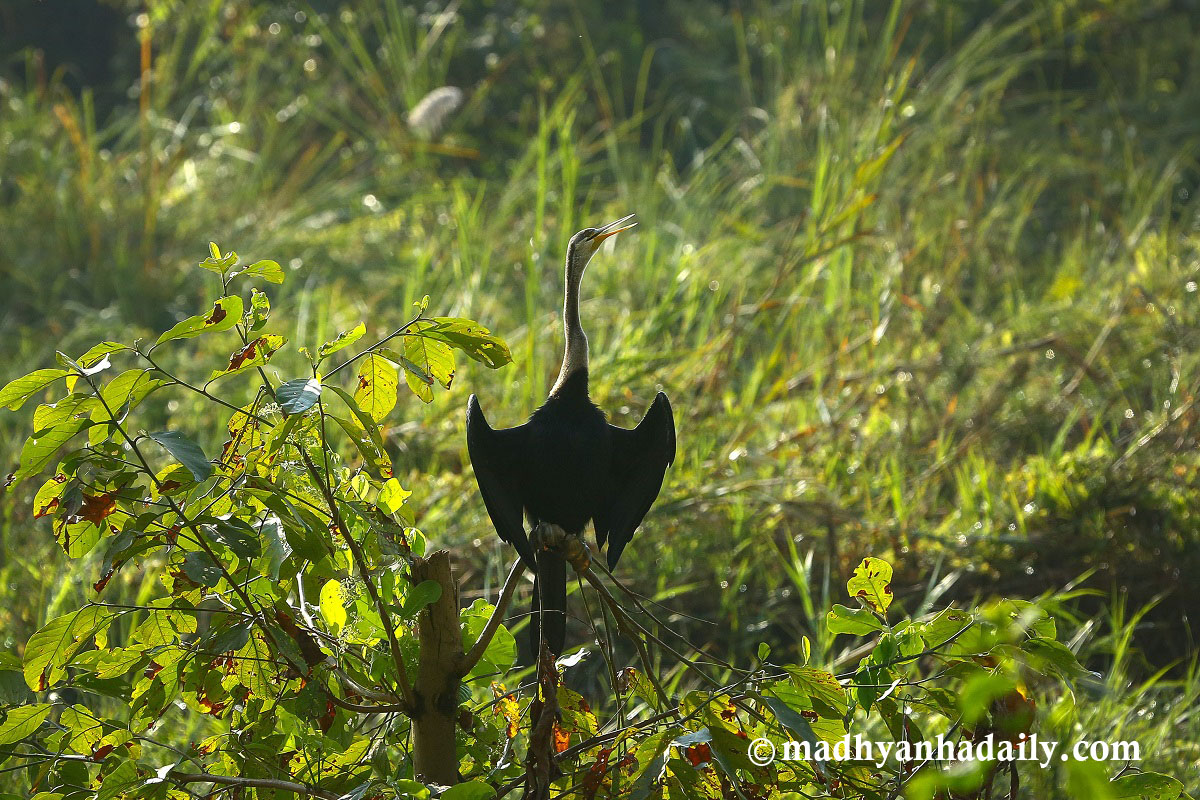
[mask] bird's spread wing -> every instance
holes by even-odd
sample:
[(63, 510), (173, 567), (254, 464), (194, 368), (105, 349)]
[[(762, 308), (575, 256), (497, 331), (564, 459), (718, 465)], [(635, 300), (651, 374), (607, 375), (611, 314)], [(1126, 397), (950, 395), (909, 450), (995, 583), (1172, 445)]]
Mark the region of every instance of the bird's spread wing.
[(594, 521), (597, 539), (601, 547), (608, 538), (607, 562), (612, 569), (660, 491), (666, 469), (674, 461), (676, 445), (672, 410), (666, 395), (660, 391), (641, 422), (632, 431), (609, 425), (612, 445), (612, 456), (607, 495)]
[(525, 451), (526, 426), (497, 430), (490, 428), (476, 398), (473, 394), (468, 402), (467, 423), (467, 445), (474, 473), (488, 513), (500, 538), (515, 547), (527, 567), (533, 570), (535, 566), (534, 555), (524, 528), (523, 507), (519, 478), (520, 461)]

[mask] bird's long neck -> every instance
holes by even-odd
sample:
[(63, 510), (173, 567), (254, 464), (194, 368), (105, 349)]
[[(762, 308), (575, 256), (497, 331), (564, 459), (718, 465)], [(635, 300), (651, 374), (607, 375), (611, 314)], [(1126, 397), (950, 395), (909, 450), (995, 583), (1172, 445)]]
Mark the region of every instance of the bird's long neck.
[(571, 376), (581, 377), (586, 388), (588, 364), (588, 341), (581, 324), (579, 312), (579, 290), (586, 262), (578, 258), (573, 250), (567, 255), (563, 319), (565, 338), (565, 350), (558, 377), (550, 392), (551, 396), (557, 394), (565, 387)]

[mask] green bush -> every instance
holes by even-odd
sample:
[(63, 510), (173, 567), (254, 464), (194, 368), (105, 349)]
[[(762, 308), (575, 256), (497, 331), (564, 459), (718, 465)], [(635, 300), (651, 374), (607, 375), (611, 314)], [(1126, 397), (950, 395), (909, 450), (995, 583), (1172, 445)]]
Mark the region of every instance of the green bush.
[[(403, 327), (345, 359), (366, 332), (362, 323), (304, 355), (309, 374), (278, 383), (266, 371), (287, 341), (272, 329), (271, 301), (253, 283), (281, 283), (285, 274), (274, 260), (244, 265), (214, 246), (200, 267), (215, 274), (220, 289), (212, 304), (151, 340), (107, 341), (9, 382), (0, 392), (0, 404), (15, 410), (34, 400), (33, 426), (10, 486), (57, 465), (33, 498), (34, 517), (46, 517), (62, 550), (74, 560), (101, 553), (88, 600), (49, 621), (0, 666), (4, 700), (0, 753), (12, 788), (47, 798), (186, 797), (195, 784), (251, 796), (486, 798), (518, 788), (595, 797), (778, 797), (983, 796), (1001, 774), (1016, 784), (1024, 767), (1011, 762), (1011, 749), (1036, 734), (1060, 737), (1061, 752), (1079, 736), (1070, 698), (1096, 679), (1056, 637), (1056, 622), (1037, 604), (1012, 600), (896, 618), (891, 564), (865, 557), (846, 585), (855, 607), (833, 604), (823, 625), (827, 636), (868, 637), (855, 668), (834, 675), (804, 637), (801, 663), (775, 663), (766, 643), (742, 666), (681, 652), (632, 592), (624, 606), (600, 590), (623, 635), (636, 640), (642, 668), (618, 667), (606, 642), (613, 692), (587, 700), (544, 665), (532, 692), (505, 689), (517, 653), (513, 636), (500, 622), (521, 568), (515, 567), (496, 606), (481, 599), (461, 608), (447, 552), (428, 553), (428, 536), (416, 528), (383, 438), (383, 423), (396, 406), (400, 375), (425, 402), (454, 379), (456, 351), (495, 369), (510, 363), (508, 345), (471, 320), (427, 316), (427, 298)], [(1181, 796), (1182, 783), (1154, 773), (1119, 774), (1106, 762), (1046, 757), (1077, 797)], [(179, 394), (199, 395), (205, 412), (191, 420), (227, 417), (224, 443), (212, 458), (198, 442), (204, 428), (145, 430), (149, 409)], [(961, 760), (907, 749), (940, 735), (952, 753), (987, 740), (1010, 755)], [(201, 336), (228, 342), (229, 356), (206, 366), (189, 342)], [(666, 687), (642, 640), (687, 668)], [(890, 748), (878, 756), (845, 750), (852, 733)], [(788, 746), (805, 758), (778, 762), (761, 756)], [(357, 362), (354, 385), (344, 389), (334, 377)], [(568, 671), (587, 654), (581, 651), (561, 662)], [(602, 725), (592, 706), (618, 715)]]

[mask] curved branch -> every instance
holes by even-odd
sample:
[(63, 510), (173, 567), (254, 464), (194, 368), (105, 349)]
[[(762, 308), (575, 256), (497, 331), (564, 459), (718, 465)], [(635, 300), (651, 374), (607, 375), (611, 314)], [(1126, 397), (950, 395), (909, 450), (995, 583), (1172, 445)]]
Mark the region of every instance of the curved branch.
[(469, 673), (480, 660), (501, 624), (505, 612), (510, 603), (515, 592), (519, 576), (524, 572), (524, 563), (518, 558), (510, 570), (493, 611), (477, 640), (459, 662), (458, 669), (459, 673), (464, 676)]
[(251, 787), (275, 789), (292, 792), (299, 795), (321, 798), (325, 800), (337, 800), (338, 795), (301, 783), (273, 778), (251, 778), (227, 776), (204, 773), (186, 773), (173, 771), (167, 774), (167, 779), (177, 783), (208, 783), (239, 787)]

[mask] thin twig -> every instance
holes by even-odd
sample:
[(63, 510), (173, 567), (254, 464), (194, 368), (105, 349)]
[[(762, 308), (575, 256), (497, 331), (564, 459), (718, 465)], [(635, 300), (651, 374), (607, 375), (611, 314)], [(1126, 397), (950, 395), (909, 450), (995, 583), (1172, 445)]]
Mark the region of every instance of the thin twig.
[(208, 783), (238, 787), (255, 787), (288, 791), (305, 796), (317, 797), (326, 800), (336, 800), (338, 795), (301, 783), (271, 778), (252, 778), (217, 775), (205, 773), (193, 773), (171, 772), (166, 776), (169, 780), (179, 783)]
[(347, 366), (353, 363), (364, 356), (372, 353), (385, 343), (407, 331), (410, 327), (423, 318), (422, 314), (418, 314), (417, 316), (377, 342), (349, 359), (326, 374), (322, 380), (326, 380)]

